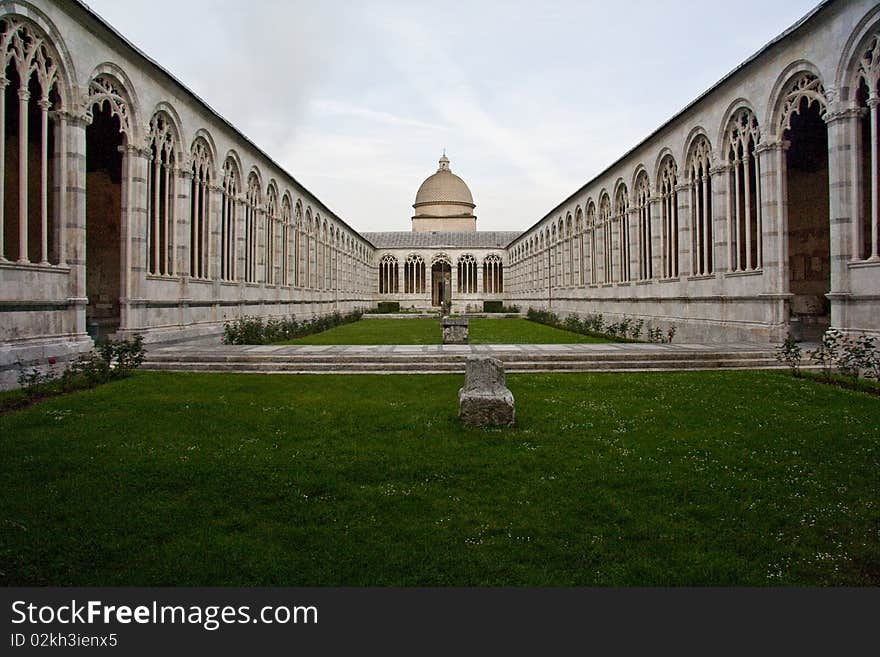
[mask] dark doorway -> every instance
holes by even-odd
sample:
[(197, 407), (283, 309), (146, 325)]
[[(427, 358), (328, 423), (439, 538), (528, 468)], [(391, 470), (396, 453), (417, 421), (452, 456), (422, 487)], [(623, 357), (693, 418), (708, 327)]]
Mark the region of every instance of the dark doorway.
[(786, 155), (787, 186), (789, 273), (789, 289), (793, 296), (791, 303), (791, 314), (800, 320), (804, 330), (803, 337), (807, 340), (817, 340), (830, 324), (830, 302), (825, 295), (831, 290), (830, 253), (829, 186), (827, 127), (820, 114), (819, 104), (802, 100), (784, 136), (791, 143)]
[(116, 332), (120, 325), (121, 267), (122, 152), (123, 139), (118, 118), (113, 116), (107, 108), (95, 106), (92, 123), (86, 129), (86, 284), (88, 302), (86, 313), (87, 331), (94, 340), (102, 340)]
[(451, 301), (451, 267), (450, 263), (443, 261), (437, 261), (432, 266), (432, 306), (440, 306), (442, 303)]

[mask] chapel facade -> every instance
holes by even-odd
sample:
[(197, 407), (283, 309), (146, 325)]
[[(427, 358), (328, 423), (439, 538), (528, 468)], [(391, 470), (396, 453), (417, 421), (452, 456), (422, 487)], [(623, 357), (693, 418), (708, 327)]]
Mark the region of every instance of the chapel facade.
[(464, 180), (452, 172), (450, 162), (444, 150), (437, 170), (420, 185), (415, 197), (411, 231), (373, 232), (362, 233), (375, 248), (374, 254), (377, 270), (377, 301), (397, 301), (403, 309), (429, 310), (447, 304), (456, 312), (482, 311), (484, 301), (505, 301), (504, 270), (507, 254), (507, 245), (521, 233), (514, 231), (478, 231), (476, 226), (475, 205), (472, 192)]
[(416, 194), (410, 232), (360, 233), (176, 79), (78, 0), (0, 0), (0, 361), (0, 387), (13, 386), (20, 368), (73, 358), (102, 337), (141, 334), (152, 343), (219, 334), (225, 321), (243, 315), (304, 317), (371, 307), (381, 300), (398, 300), (403, 307), (434, 308), (448, 300), (456, 310), (479, 310), (485, 300), (583, 315), (601, 313), (610, 321), (628, 317), (675, 326), (682, 341), (781, 340), (790, 332), (813, 340), (829, 325), (850, 333), (880, 333), (880, 7), (875, 0), (826, 0), (522, 232), (478, 231), (473, 194), (445, 157)]

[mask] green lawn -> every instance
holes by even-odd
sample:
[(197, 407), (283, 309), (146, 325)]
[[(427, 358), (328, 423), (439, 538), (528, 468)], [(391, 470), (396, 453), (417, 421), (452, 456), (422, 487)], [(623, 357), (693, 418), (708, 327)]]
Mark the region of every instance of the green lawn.
[(0, 585), (880, 585), (880, 404), (876, 398), (773, 372), (676, 373), (510, 375), (507, 380), (517, 399), (517, 427), (507, 430), (464, 430), (456, 420), (456, 395), (462, 376), (292, 376), (147, 373), (0, 416)]
[[(411, 319), (384, 319), (366, 319), (344, 325), (316, 334), (290, 340), (281, 344), (334, 345), (338, 344), (355, 345), (380, 344), (441, 344), (440, 319), (415, 318)], [(495, 319), (476, 318), (469, 320), (470, 344), (536, 344), (559, 343), (600, 343), (608, 340), (578, 334), (519, 318)]]

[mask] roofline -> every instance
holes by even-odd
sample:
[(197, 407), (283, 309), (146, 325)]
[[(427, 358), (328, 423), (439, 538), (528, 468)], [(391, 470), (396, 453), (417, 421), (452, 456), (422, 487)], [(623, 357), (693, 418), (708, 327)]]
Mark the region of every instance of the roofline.
[(301, 183), (286, 169), (229, 121), (164, 67), (157, 62), (122, 34), (83, 0), (73, 0), (73, 4), (77, 6), (102, 27), (118, 39), (136, 56), (142, 59), (155, 68), (170, 81), (204, 108), (212, 115), (269, 162), (276, 167), (296, 185), (312, 198), (316, 205), (374, 248), (373, 244), (331, 209)]
[(788, 28), (778, 35), (741, 63), (641, 140), (558, 204), (533, 224), (521, 232), (519, 236), (510, 242), (506, 248), (510, 248), (515, 242), (550, 217), (621, 163), (624, 160), (685, 114), (744, 68), (754, 62), (771, 48), (790, 36), (801, 28), (821, 11), (832, 4), (836, 0), (822, 0), (814, 8)]

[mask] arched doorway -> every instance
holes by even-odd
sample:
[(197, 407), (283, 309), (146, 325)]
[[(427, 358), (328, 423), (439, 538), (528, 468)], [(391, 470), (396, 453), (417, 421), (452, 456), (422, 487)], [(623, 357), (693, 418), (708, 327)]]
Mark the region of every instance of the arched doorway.
[(452, 297), (452, 287), (451, 264), (445, 256), (440, 256), (435, 258), (431, 268), (432, 276), (432, 306), (439, 306), (446, 302), (450, 302)]
[(124, 142), (119, 120), (105, 104), (97, 104), (92, 107), (93, 119), (86, 129), (86, 290), (88, 301), (86, 312), (87, 331), (94, 340), (102, 340), (116, 332), (120, 325), (121, 313), (120, 303), (122, 272), (121, 245), (122, 172), (122, 153), (120, 149)]
[(792, 92), (789, 96), (788, 111), (783, 118), (784, 138), (788, 143), (785, 162), (787, 195), (788, 291), (791, 295), (790, 318), (801, 323), (805, 340), (817, 340), (830, 324), (830, 300), (826, 297), (831, 288), (828, 131), (823, 116), (825, 109), (823, 92), (817, 78), (806, 73), (794, 83)]

